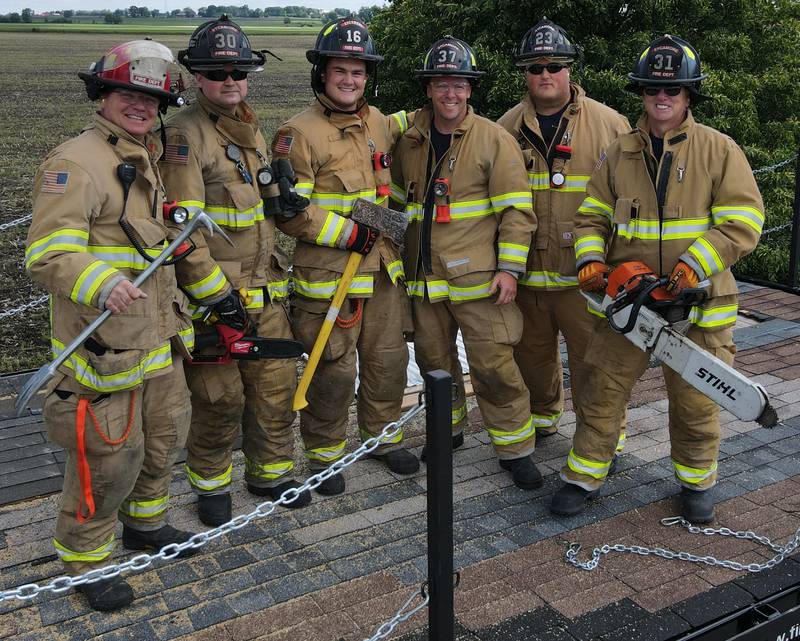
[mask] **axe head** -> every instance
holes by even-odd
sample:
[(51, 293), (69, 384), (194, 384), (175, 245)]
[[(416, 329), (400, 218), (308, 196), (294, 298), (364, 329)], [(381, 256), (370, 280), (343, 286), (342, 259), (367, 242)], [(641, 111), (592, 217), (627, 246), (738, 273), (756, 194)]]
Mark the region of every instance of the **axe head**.
[(368, 225), (378, 230), (381, 234), (394, 242), (401, 250), (404, 243), (405, 233), (408, 223), (408, 219), (405, 213), (386, 208), (360, 198), (355, 201), (352, 211), (351, 217), (354, 221)]

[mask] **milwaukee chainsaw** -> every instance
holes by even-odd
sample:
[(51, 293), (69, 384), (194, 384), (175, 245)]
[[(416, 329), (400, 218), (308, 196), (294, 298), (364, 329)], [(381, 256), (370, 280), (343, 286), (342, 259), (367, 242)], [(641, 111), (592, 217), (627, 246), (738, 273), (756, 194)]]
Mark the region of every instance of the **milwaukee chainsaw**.
[(779, 420), (763, 387), (749, 379), (684, 336), (685, 331), (690, 327), (689, 314), (692, 306), (700, 304), (706, 299), (706, 291), (700, 288), (683, 290), (679, 296), (670, 295), (665, 288), (669, 278), (660, 278), (646, 265), (637, 260), (621, 264), (610, 273), (605, 295), (599, 292), (583, 292), (593, 310), (604, 315), (614, 331), (622, 334), (638, 348), (652, 354), (689, 384), (741, 420), (756, 421), (764, 427), (774, 427)]
[[(288, 339), (247, 336), (241, 331), (217, 322), (214, 326), (216, 333), (208, 333), (196, 335), (194, 350), (191, 355), (191, 364), (222, 365), (237, 360), (279, 359), (299, 358), (304, 352), (304, 347), (299, 341)], [(217, 353), (211, 354), (199, 354), (195, 352), (208, 349), (217, 346)]]

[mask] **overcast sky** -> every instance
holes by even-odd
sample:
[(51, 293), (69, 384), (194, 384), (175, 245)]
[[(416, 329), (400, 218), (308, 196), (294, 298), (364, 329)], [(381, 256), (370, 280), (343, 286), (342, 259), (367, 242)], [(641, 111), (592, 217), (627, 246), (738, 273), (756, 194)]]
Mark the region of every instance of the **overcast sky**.
[(211, 4), (241, 6), (246, 4), (252, 9), (270, 6), (280, 6), (295, 5), (322, 9), (328, 11), (336, 7), (347, 8), (356, 10), (363, 6), (381, 5), (386, 3), (382, 0), (313, 0), (306, 2), (299, 0), (288, 0), (284, 2), (265, 2), (257, 0), (212, 0), (204, 2), (198, 2), (194, 0), (132, 0), (128, 1), (118, 0), (0, 0), (0, 14), (12, 12), (19, 12), (25, 8), (31, 8), (36, 13), (67, 9), (106, 9), (110, 10), (123, 9), (134, 5), (162, 11), (170, 11), (174, 9), (181, 9), (188, 6), (196, 10), (202, 6), (207, 6)]

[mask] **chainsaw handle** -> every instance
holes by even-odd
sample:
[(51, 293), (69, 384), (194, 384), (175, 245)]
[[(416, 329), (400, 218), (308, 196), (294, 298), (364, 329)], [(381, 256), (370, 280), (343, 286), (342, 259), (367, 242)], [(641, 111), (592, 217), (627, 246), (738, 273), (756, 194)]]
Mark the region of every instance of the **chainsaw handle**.
[[(614, 331), (623, 334), (629, 333), (635, 325), (641, 308), (650, 297), (651, 293), (655, 290), (667, 284), (669, 278), (663, 277), (649, 284), (636, 294), (636, 296), (632, 303), (629, 302), (630, 294), (627, 294), (613, 301), (606, 307), (605, 312), (609, 324)], [(629, 303), (632, 307), (627, 321), (624, 326), (619, 326), (614, 320), (614, 315)]]

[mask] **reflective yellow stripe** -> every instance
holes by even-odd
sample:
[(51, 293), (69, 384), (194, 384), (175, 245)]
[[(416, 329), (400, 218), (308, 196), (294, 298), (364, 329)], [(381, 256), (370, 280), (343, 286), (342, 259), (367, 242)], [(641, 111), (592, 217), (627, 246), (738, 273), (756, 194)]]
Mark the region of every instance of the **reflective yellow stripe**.
[(247, 288), (247, 299), (248, 301), (245, 305), (245, 309), (251, 311), (255, 311), (263, 309), (264, 305), (264, 287), (258, 287), (256, 288)]
[(596, 254), (602, 258), (605, 254), (605, 240), (600, 236), (593, 235), (581, 237), (576, 239), (574, 244), (576, 260), (584, 258), (588, 255), (592, 255)]
[(610, 221), (613, 216), (613, 208), (604, 202), (592, 197), (587, 197), (578, 209), (578, 213), (597, 215), (603, 216)]
[(314, 183), (299, 183), (299, 182), (295, 185), (295, 189), (297, 193), (303, 196), (308, 197), (313, 192)]
[(150, 518), (160, 515), (166, 510), (168, 503), (169, 495), (160, 498), (148, 501), (133, 501), (128, 499), (124, 500), (119, 509), (119, 512), (133, 518), (143, 519)]
[(457, 408), (453, 408), (451, 412), (451, 423), (454, 427), (456, 425), (466, 418), (467, 414), (467, 408), (465, 404)]
[[(76, 380), (86, 387), (99, 392), (113, 392), (132, 388), (142, 383), (147, 375), (170, 366), (172, 364), (170, 343), (169, 342), (145, 354), (137, 364), (124, 371), (111, 374), (99, 374), (88, 361), (75, 352), (65, 361), (64, 365), (73, 371)], [(64, 349), (64, 344), (55, 338), (51, 338), (51, 346), (54, 357), (58, 357)]]
[(61, 229), (31, 243), (26, 250), (25, 255), (25, 267), (27, 268), (46, 254), (50, 252), (73, 252), (82, 253), (87, 251), (88, 240), (89, 236), (88, 232), (77, 229), (66, 228)]
[(332, 463), (342, 457), (344, 453), (346, 444), (345, 440), (333, 446), (324, 448), (315, 448), (306, 450), (306, 456), (309, 460), (322, 462), (325, 463)]
[(500, 212), (509, 207), (514, 207), (520, 209), (532, 209), (532, 200), (530, 192), (509, 192), (491, 197), (491, 206), (493, 212)]
[(450, 284), (446, 281), (442, 280), (436, 280), (434, 281), (411, 281), (407, 282), (408, 291), (410, 296), (417, 297), (424, 297), (426, 289), (430, 301), (436, 301), (444, 299), (448, 299), (454, 302), (463, 302), (471, 300), (476, 300), (489, 297), (490, 293), (491, 281), (481, 284), (469, 287), (458, 287)]
[(405, 274), (402, 260), (397, 260), (391, 262), (386, 266), (387, 272), (391, 280), (392, 284), (397, 284), (398, 279), (405, 279)]
[(689, 321), (697, 326), (707, 328), (719, 328), (735, 324), (737, 318), (738, 304), (733, 304), (707, 308), (699, 307), (692, 307), (689, 314)]
[(498, 242), (498, 262), (504, 262), (517, 263), (523, 265), (527, 262), (527, 258), (529, 250), (529, 246), (526, 245)]
[(528, 172), (529, 184), (532, 191), (540, 191), (549, 190), (554, 193), (561, 192), (572, 193), (581, 192), (585, 192), (590, 176), (586, 175), (564, 175), (565, 182), (560, 186), (551, 188), (550, 180), (550, 176), (548, 172)]
[(551, 414), (533, 414), (533, 423), (535, 428), (550, 428), (557, 424), (561, 417), (563, 412), (561, 411)]
[(677, 462), (673, 458), (672, 462), (675, 472), (676, 477), (682, 482), (693, 485), (701, 483), (711, 477), (717, 470), (717, 462), (715, 461), (710, 468), (694, 468), (682, 465)]
[(286, 298), (289, 294), (289, 279), (287, 278), (280, 281), (272, 281), (267, 283), (268, 294), (271, 301)]
[(291, 472), (294, 468), (293, 461), (289, 460), (271, 464), (259, 464), (245, 456), (245, 472), (251, 476), (267, 480), (272, 480), (277, 479)]
[(226, 486), (230, 484), (232, 476), (232, 463), (228, 467), (221, 475), (207, 479), (194, 472), (186, 463), (184, 466), (190, 484), (195, 488), (202, 491), (212, 491)]
[(725, 266), (716, 249), (705, 238), (700, 237), (687, 249), (687, 253), (691, 254), (705, 272), (702, 276), (707, 277), (725, 270)]
[(603, 462), (593, 461), (589, 459), (583, 458), (575, 454), (574, 450), (570, 450), (567, 460), (567, 464), (570, 469), (579, 474), (584, 474), (596, 479), (603, 479), (607, 476), (611, 461)]
[(97, 548), (93, 550), (82, 552), (69, 549), (55, 539), (53, 539), (53, 545), (58, 556), (62, 562), (98, 562), (104, 560), (112, 553), (115, 546), (115, 536), (112, 534), (108, 541)]
[(401, 205), (405, 204), (406, 197), (404, 188), (401, 186), (391, 181), (390, 186), (390, 196), (391, 200)]
[(618, 455), (623, 452), (626, 441), (626, 434), (623, 430), (619, 436), (615, 451)]
[(201, 280), (183, 285), (183, 289), (187, 292), (188, 295), (197, 300), (202, 300), (220, 292), (225, 288), (228, 282), (221, 269), (218, 265), (215, 265), (211, 273)]
[(526, 271), (524, 275), (519, 278), (518, 283), (520, 285), (537, 288), (566, 288), (578, 286), (578, 281), (577, 277), (571, 276), (564, 276), (556, 272), (546, 271)]
[(336, 247), (339, 241), (339, 238), (344, 227), (346, 219), (338, 214), (332, 213), (328, 213), (325, 221), (315, 241), (319, 245), (332, 247)]
[(342, 214), (352, 211), (353, 206), (356, 200), (360, 198), (367, 200), (371, 202), (376, 202), (376, 191), (373, 187), (372, 189), (365, 189), (358, 192), (351, 193), (333, 192), (328, 193), (312, 192), (310, 196), (311, 203), (331, 212)]
[(254, 226), (256, 223), (264, 220), (263, 201), (259, 200), (257, 204), (252, 207), (243, 210), (239, 210), (234, 207), (215, 205), (206, 205), (205, 210), (206, 214), (215, 222), (220, 226), (238, 230)]
[(743, 206), (718, 206), (712, 208), (711, 212), (715, 226), (731, 221), (736, 221), (744, 223), (753, 229), (760, 235), (764, 224), (764, 214), (756, 208)]
[(496, 428), (486, 427), (493, 444), (496, 446), (506, 446), (522, 442), (527, 440), (534, 436), (535, 432), (535, 428), (533, 424), (533, 416), (530, 416), (526, 423), (521, 427), (512, 431), (504, 431)]
[[(293, 287), (296, 294), (315, 299), (328, 299), (332, 298), (338, 286), (340, 279), (329, 281), (305, 281), (292, 276)], [(348, 289), (348, 294), (364, 296), (372, 295), (373, 291), (373, 277), (369, 275), (354, 277)]]
[[(404, 430), (400, 429), (395, 435), (388, 439), (384, 438), (380, 440), (382, 444), (397, 444), (402, 442), (403, 438)], [(362, 429), (359, 430), (359, 431), (362, 442), (368, 440), (374, 436)]]
[(548, 172), (529, 172), (528, 175), (530, 187), (532, 191), (545, 190), (549, 189), (549, 176)]
[(77, 278), (69, 297), (75, 302), (91, 306), (95, 295), (104, 282), (110, 278), (121, 272), (101, 261), (97, 260), (89, 264), (80, 274)]
[(178, 331), (178, 334), (183, 344), (190, 353), (194, 349), (195, 339), (195, 334), (194, 329), (191, 325), (190, 327)]
[(407, 111), (400, 111), (392, 114), (391, 113), (391, 117), (395, 119), (398, 124), (399, 128), (401, 134), (408, 130), (408, 126)]
[(686, 218), (674, 220), (665, 220), (662, 225), (656, 220), (633, 218), (626, 224), (615, 224), (617, 236), (628, 239), (651, 240), (697, 239), (711, 227), (711, 218), (707, 216), (700, 218)]

